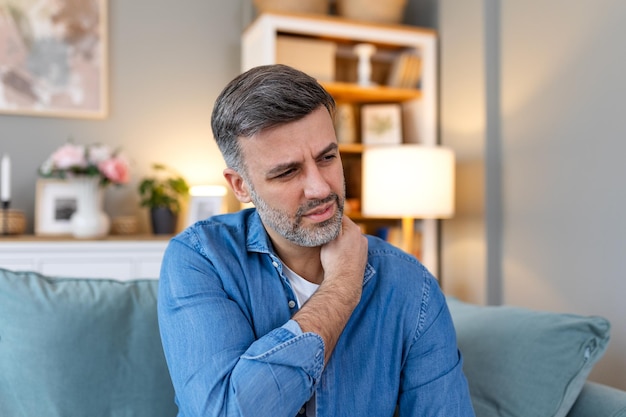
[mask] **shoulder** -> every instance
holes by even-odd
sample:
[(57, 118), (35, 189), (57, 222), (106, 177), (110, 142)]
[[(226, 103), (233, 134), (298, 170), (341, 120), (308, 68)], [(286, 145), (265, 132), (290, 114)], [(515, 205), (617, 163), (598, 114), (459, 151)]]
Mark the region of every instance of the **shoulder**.
[(162, 258), (160, 277), (160, 282), (171, 294), (187, 294), (187, 291), (200, 288), (209, 288), (212, 284), (221, 287), (232, 284), (237, 280), (242, 279), (245, 274), (231, 274), (236, 269), (243, 271), (250, 259), (247, 249), (246, 243), (250, 235), (253, 212), (244, 211), (215, 216), (196, 222), (171, 239)]
[(178, 236), (183, 236), (193, 234), (203, 234), (209, 231), (213, 231), (217, 230), (222, 231), (230, 231), (238, 233), (246, 229), (248, 224), (255, 212), (254, 210), (249, 209), (232, 213), (215, 215), (196, 222), (181, 232)]
[(425, 266), (415, 257), (377, 237), (368, 236), (369, 247), (368, 252), (368, 262), (375, 272), (373, 275), (374, 287), (386, 297), (399, 297), (395, 301), (407, 311), (412, 311), (412, 315), (419, 318), (420, 326), (415, 330), (420, 331), (437, 317), (445, 307), (445, 298), (437, 280)]
[(257, 217), (254, 211), (245, 210), (238, 212), (213, 216), (196, 222), (172, 238), (168, 245), (163, 259), (166, 264), (172, 263), (176, 266), (182, 263), (189, 263), (193, 258), (197, 257), (214, 262), (221, 258), (226, 259), (237, 257), (245, 257), (247, 242), (252, 235), (250, 230), (254, 228), (255, 220), (252, 218)]
[(394, 271), (394, 275), (402, 274), (406, 277), (408, 275), (415, 279), (415, 277), (422, 277), (431, 275), (422, 263), (414, 256), (407, 253), (395, 246), (375, 236), (367, 235), (368, 241), (368, 260), (375, 269), (390, 270)]
[(173, 238), (171, 242), (177, 242), (196, 247), (200, 245), (224, 244), (226, 239), (228, 241), (232, 240), (244, 242), (248, 234), (249, 225), (253, 211), (245, 210), (239, 212), (216, 215), (196, 222), (185, 229)]

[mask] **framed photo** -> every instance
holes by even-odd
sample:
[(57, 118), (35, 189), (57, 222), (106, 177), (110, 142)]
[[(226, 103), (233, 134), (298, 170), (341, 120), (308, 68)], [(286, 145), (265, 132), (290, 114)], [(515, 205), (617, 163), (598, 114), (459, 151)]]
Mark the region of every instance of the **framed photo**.
[(191, 188), (190, 193), (190, 199), (187, 220), (187, 227), (198, 221), (224, 212), (226, 188), (222, 186), (196, 186)]
[(0, 45), (5, 44), (6, 48), (0, 48), (0, 60), (3, 64), (0, 79), (0, 113), (42, 116), (89, 118), (104, 118), (107, 112), (107, 0), (63, 0), (59, 1), (0, 1)]
[(36, 186), (35, 231), (36, 235), (71, 235), (70, 219), (80, 203), (80, 196), (77, 188), (72, 182), (56, 179), (38, 179)]
[(400, 104), (370, 104), (362, 106), (361, 110), (362, 132), (362, 142), (367, 145), (388, 144), (398, 144), (402, 143), (402, 109)]

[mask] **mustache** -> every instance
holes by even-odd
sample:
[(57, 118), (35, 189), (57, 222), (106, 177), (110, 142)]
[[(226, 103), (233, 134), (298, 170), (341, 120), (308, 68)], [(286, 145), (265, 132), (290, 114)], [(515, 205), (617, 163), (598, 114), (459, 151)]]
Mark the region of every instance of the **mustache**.
[(335, 201), (339, 207), (340, 203), (339, 197), (335, 192), (331, 192), (328, 197), (320, 200), (312, 200), (308, 202), (304, 205), (299, 207), (296, 213), (296, 221), (299, 223), (303, 215), (307, 212), (317, 207), (330, 202)]

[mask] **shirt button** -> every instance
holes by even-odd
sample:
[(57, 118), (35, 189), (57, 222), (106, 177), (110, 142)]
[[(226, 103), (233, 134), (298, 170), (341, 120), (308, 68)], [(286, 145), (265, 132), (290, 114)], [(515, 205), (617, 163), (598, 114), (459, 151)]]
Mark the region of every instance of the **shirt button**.
[(278, 268), (278, 263), (275, 261), (273, 261), (272, 264), (275, 268)]
[(302, 415), (305, 414), (305, 407), (302, 407), (298, 412), (298, 414)]
[(296, 302), (292, 300), (291, 299), (288, 303), (289, 308), (294, 308), (296, 306)]

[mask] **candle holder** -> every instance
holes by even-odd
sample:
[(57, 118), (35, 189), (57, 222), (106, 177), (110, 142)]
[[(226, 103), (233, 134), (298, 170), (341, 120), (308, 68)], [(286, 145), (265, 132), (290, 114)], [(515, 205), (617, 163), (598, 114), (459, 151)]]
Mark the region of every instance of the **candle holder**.
[(12, 235), (19, 235), (24, 233), (26, 229), (26, 216), (24, 212), (20, 210), (10, 209), (10, 201), (0, 201), (0, 237)]
[(8, 235), (9, 233), (9, 214), (10, 200), (6, 200), (8, 201), (2, 201), (2, 210), (3, 216), (2, 229), (3, 235)]

